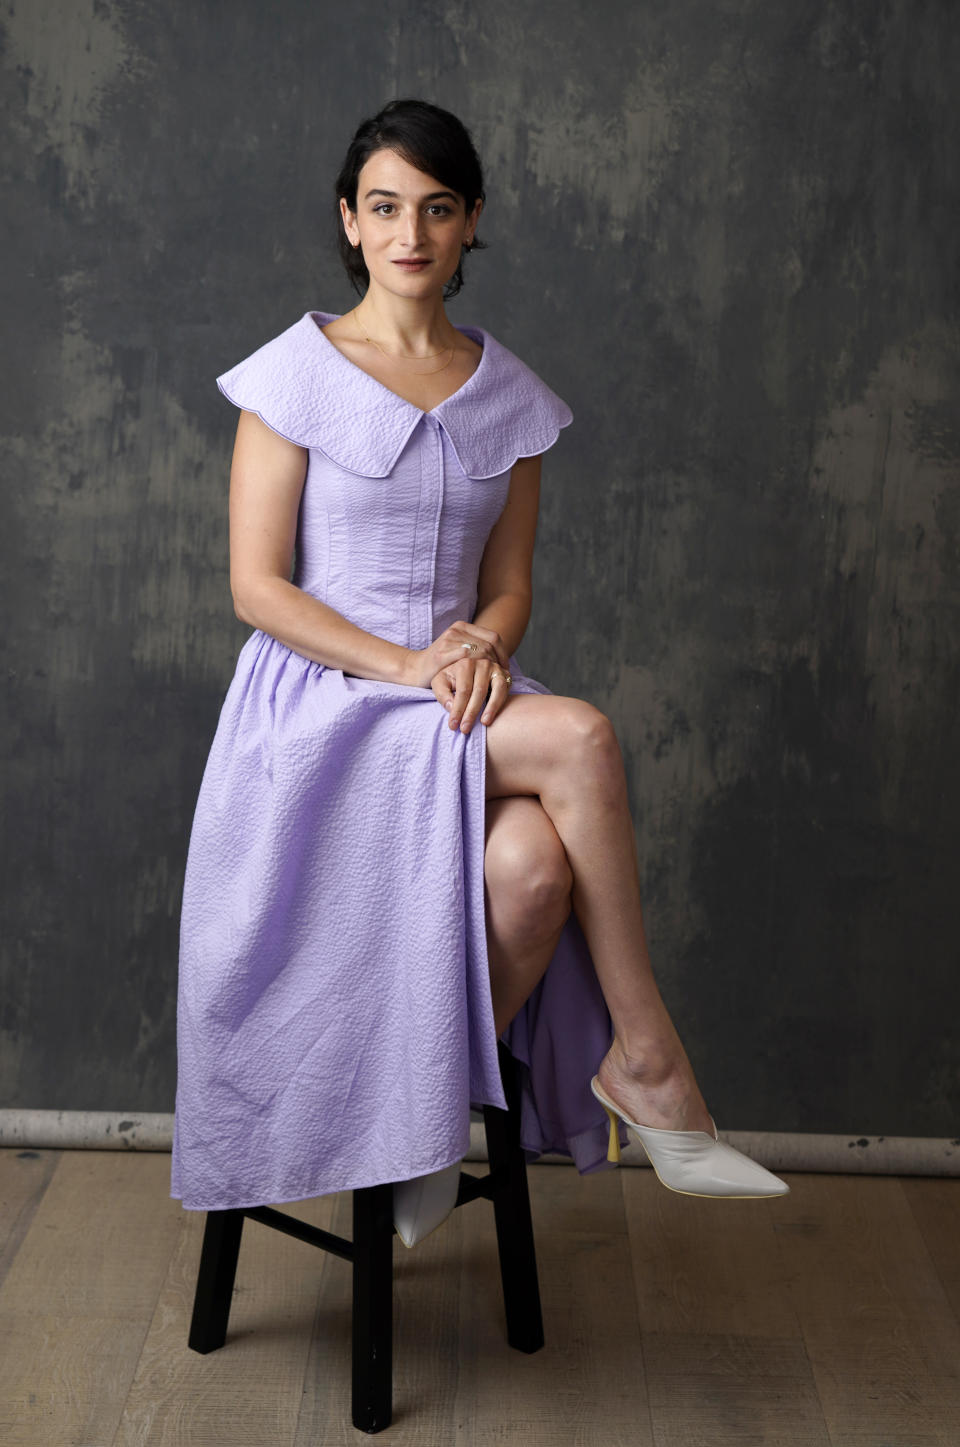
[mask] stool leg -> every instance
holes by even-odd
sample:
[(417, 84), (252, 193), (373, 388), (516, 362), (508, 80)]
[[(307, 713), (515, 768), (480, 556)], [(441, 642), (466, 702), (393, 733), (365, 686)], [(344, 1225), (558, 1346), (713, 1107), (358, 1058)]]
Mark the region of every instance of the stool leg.
[(517, 1064), (500, 1041), (501, 1071), (508, 1108), (506, 1112), (491, 1106), (484, 1106), (483, 1111), (490, 1169), (504, 1177), (503, 1185), (494, 1194), (494, 1211), (509, 1345), (528, 1354), (537, 1351), (545, 1344), (525, 1157), (520, 1144), (520, 1087)]
[(191, 1349), (204, 1354), (221, 1347), (225, 1341), (244, 1218), (242, 1210), (220, 1210), (207, 1213), (188, 1344)]
[(391, 1183), (353, 1190), (353, 1225), (352, 1420), (355, 1427), (368, 1433), (377, 1433), (390, 1425), (392, 1413), (392, 1351), (393, 1189)]

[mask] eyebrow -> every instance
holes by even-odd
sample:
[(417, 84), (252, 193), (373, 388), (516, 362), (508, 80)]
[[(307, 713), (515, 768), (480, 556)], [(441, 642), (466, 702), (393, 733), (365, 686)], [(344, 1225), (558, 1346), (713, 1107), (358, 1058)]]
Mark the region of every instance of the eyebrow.
[[(429, 193), (420, 199), (424, 201), (431, 201), (445, 198), (455, 201), (459, 198), (453, 193), (445, 190)], [(364, 199), (369, 199), (374, 196), (381, 196), (396, 200), (399, 194), (392, 191), (380, 189), (372, 189), (365, 194)]]

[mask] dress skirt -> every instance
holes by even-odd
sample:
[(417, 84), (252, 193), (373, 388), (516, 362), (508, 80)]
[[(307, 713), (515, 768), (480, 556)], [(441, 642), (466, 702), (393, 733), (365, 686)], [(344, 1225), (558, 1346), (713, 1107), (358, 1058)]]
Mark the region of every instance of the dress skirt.
[[(469, 1149), (470, 1107), (505, 1106), (498, 1064), (486, 945), (484, 887), (486, 726), (455, 732), (432, 690), (358, 678), (307, 660), (258, 630), (241, 651), (202, 782), (191, 838), (182, 914), (178, 1014), (179, 1065), (171, 1190), (187, 1209), (210, 1210), (289, 1201), (416, 1176), (454, 1163)], [(613, 1036), (610, 1019), (581, 930), (572, 914), (544, 976), (502, 1038), (522, 1066), (521, 1141), (530, 1160), (547, 1151), (569, 1155), (582, 1173), (606, 1168), (607, 1122), (588, 1085)], [(550, 692), (511, 664), (512, 692)]]

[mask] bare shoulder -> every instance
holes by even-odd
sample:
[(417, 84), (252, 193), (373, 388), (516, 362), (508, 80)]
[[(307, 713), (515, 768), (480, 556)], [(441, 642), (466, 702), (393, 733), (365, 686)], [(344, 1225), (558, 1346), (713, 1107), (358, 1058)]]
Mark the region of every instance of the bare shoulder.
[(322, 326), (320, 329), (328, 339), (334, 342), (356, 339), (357, 335), (356, 325), (349, 320), (349, 313), (345, 313)]
[(365, 351), (365, 342), (350, 314), (346, 313), (320, 328), (326, 338), (343, 354), (359, 365)]

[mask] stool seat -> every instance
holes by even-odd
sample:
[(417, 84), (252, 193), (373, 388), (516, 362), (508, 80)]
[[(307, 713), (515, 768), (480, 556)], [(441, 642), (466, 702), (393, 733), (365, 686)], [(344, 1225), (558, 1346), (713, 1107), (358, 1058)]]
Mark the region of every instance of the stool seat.
[[(352, 1421), (359, 1430), (375, 1434), (390, 1425), (392, 1414), (393, 1239), (393, 1184), (387, 1183), (353, 1190), (353, 1235), (350, 1240), (312, 1225), (267, 1205), (207, 1212), (188, 1345), (203, 1355), (224, 1346), (245, 1217), (350, 1261), (353, 1268), (352, 1347)], [(520, 1141), (520, 1067), (502, 1041), (497, 1044), (507, 1111), (484, 1105), (483, 1114), (490, 1170), (480, 1178), (461, 1173), (456, 1208), (481, 1197), (493, 1203), (509, 1346), (530, 1354), (544, 1345), (542, 1317), (525, 1157)]]

